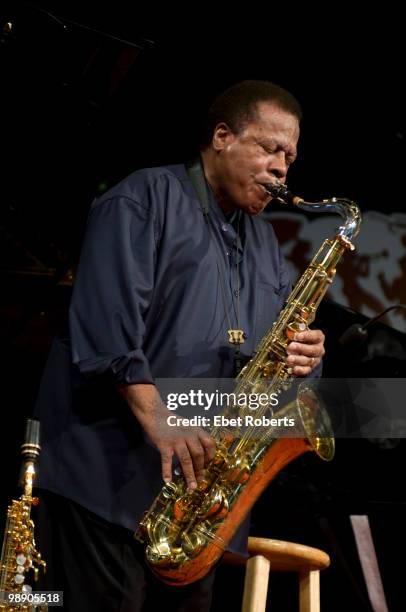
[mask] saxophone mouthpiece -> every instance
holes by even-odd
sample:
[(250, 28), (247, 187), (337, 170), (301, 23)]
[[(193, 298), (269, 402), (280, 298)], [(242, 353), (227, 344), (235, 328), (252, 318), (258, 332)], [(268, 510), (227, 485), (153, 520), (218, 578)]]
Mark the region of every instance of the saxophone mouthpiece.
[(290, 204), (296, 206), (303, 202), (303, 198), (296, 196), (289, 191), (286, 185), (279, 183), (271, 183), (263, 185), (266, 191), (281, 203), (286, 204)]
[(40, 422), (33, 419), (27, 419), (23, 444), (21, 446), (21, 453), (23, 460), (21, 467), (19, 482), (24, 490), (24, 494), (31, 496), (33, 483), (36, 476), (36, 464), (41, 450), (40, 441)]
[(39, 421), (32, 419), (27, 419), (24, 440), (24, 442), (21, 447), (21, 452), (26, 460), (35, 460), (39, 455), (41, 449), (40, 442), (40, 425)]

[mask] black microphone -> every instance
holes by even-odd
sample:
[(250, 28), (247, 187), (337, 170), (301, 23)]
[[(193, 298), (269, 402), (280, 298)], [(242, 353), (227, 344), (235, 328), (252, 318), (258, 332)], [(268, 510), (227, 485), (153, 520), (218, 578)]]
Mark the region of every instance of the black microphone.
[(368, 336), (368, 333), (361, 324), (353, 324), (343, 333), (339, 339), (339, 343), (342, 347), (349, 348), (357, 348), (363, 345), (366, 340)]
[(402, 304), (397, 304), (387, 308), (363, 325), (357, 324), (352, 325), (343, 333), (339, 339), (339, 344), (343, 347), (349, 349), (355, 349), (360, 347), (364, 344), (368, 337), (368, 333), (367, 328), (391, 310), (400, 308), (402, 309), (406, 309), (406, 305)]

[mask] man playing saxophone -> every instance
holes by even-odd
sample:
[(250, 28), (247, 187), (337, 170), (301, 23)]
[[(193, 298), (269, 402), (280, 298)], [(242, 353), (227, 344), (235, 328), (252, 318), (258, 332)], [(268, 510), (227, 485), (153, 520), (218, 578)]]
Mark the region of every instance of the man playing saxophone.
[[(234, 378), (281, 311), (291, 289), (288, 271), (271, 225), (260, 216), (272, 199), (268, 184), (283, 184), (297, 153), (301, 109), (292, 94), (267, 81), (245, 81), (229, 88), (212, 103), (200, 149), (200, 163), (187, 166), (182, 164), (136, 171), (92, 203), (70, 309), (70, 335), (55, 340), (45, 371), (38, 398), (37, 413), (44, 430), (40, 485), (43, 490), (43, 509), (52, 525), (53, 551), (57, 550), (62, 562), (41, 544), (54, 582), (48, 588), (64, 591), (64, 609), (90, 612), (104, 610), (140, 610), (165, 596), (168, 609), (209, 611), (214, 573), (187, 587), (170, 587), (157, 580), (145, 565), (143, 547), (132, 538), (140, 519), (165, 482), (172, 481), (175, 460), (181, 470), (190, 491), (196, 488), (205, 466), (215, 454), (215, 443), (203, 429), (156, 429), (156, 419), (162, 403), (154, 383), (157, 378)], [(297, 333), (287, 348), (287, 360), (295, 377), (317, 373), (325, 349), (323, 332), (305, 329)], [(230, 544), (231, 550), (242, 551), (247, 537), (247, 525), (243, 525)], [(201, 199), (191, 176), (199, 166), (207, 197)]]

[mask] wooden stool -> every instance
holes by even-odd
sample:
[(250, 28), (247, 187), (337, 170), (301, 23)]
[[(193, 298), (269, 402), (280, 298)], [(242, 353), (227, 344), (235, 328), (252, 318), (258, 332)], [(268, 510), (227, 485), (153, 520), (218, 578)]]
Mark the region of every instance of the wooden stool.
[[(330, 565), (330, 558), (326, 553), (318, 549), (295, 543), (263, 538), (249, 537), (248, 542), (248, 550), (250, 557), (246, 563), (246, 568), (242, 612), (265, 612), (267, 596), (269, 575), (270, 569), (274, 571), (290, 571), (299, 573), (299, 606), (300, 612), (320, 612), (319, 572)], [(234, 556), (232, 561), (228, 555), (228, 560), (233, 563), (241, 563), (243, 558)]]

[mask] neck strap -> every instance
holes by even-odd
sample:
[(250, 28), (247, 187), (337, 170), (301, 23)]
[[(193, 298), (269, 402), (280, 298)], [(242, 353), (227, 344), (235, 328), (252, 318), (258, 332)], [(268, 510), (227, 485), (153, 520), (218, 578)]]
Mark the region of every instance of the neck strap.
[(206, 220), (208, 220), (209, 212), (209, 202), (207, 188), (207, 183), (205, 178), (201, 159), (199, 155), (198, 157), (193, 160), (187, 164), (187, 172), (194, 188), (198, 196), (201, 207), (202, 212)]
[[(207, 185), (200, 156), (187, 164), (187, 171), (192, 184), (194, 187), (198, 197), (203, 215), (207, 223), (209, 229), (209, 233), (214, 243), (218, 257), (222, 256), (216, 240), (214, 239), (213, 232), (210, 222), (209, 207), (209, 202)], [(241, 370), (242, 364), (240, 350), (240, 346), (244, 341), (245, 335), (243, 330), (232, 328), (230, 316), (227, 306), (226, 293), (226, 285), (218, 260), (216, 262), (220, 283), (224, 308), (228, 322), (229, 327), (228, 332), (228, 339), (231, 344), (235, 346), (235, 351), (234, 358), (236, 375)], [(239, 283), (238, 254), (236, 254), (237, 262), (236, 268), (237, 282), (237, 304), (236, 315), (237, 327), (239, 327)], [(239, 221), (240, 217), (238, 215), (237, 240), (239, 240)], [(231, 297), (233, 302), (233, 293)]]

